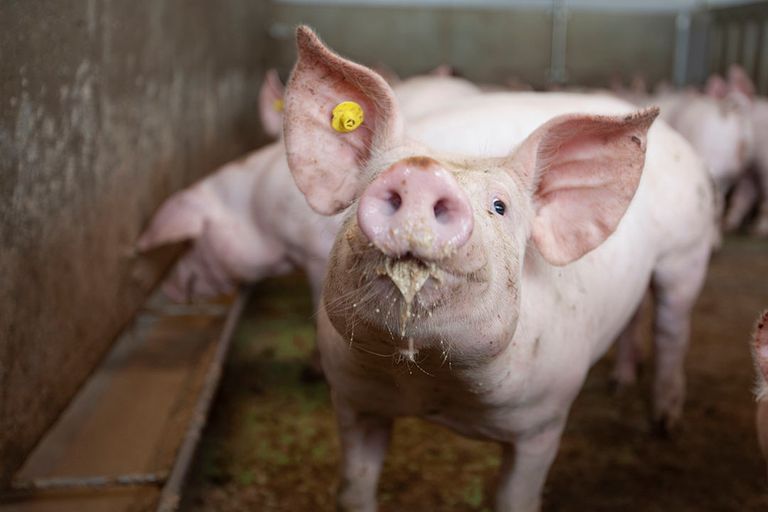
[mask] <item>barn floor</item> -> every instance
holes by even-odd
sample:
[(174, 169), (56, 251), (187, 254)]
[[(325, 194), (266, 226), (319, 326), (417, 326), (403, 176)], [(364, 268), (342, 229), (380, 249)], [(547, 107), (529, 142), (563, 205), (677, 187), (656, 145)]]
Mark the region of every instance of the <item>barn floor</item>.
[[(683, 426), (670, 440), (653, 436), (648, 422), (650, 371), (643, 372), (639, 386), (616, 395), (610, 388), (611, 355), (594, 368), (573, 408), (561, 448), (546, 485), (544, 511), (768, 511), (768, 481), (755, 439), (751, 390), (753, 378), (747, 340), (759, 312), (768, 306), (768, 242), (738, 237), (729, 238), (723, 250), (714, 257), (705, 290), (695, 312), (692, 346), (688, 362), (688, 398)], [(313, 338), (309, 294), (298, 277), (262, 283), (255, 291), (235, 339), (222, 386), (186, 492), (184, 511), (333, 511), (339, 450), (326, 384), (303, 382), (302, 375)], [(380, 511), (491, 511), (494, 477), (498, 464), (498, 449), (492, 444), (467, 440), (441, 428), (418, 420), (399, 421), (379, 489)]]

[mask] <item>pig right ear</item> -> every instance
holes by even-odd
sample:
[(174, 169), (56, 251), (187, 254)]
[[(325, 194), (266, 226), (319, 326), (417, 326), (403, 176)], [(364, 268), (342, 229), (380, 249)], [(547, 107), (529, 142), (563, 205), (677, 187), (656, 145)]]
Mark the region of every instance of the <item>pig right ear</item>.
[[(302, 26), (297, 29), (298, 60), (286, 89), (285, 122), (284, 126), (288, 163), (298, 188), (304, 193), (310, 206), (319, 213), (329, 215), (337, 213), (350, 205), (365, 186), (364, 167), (374, 153), (389, 148), (400, 140), (402, 127), (394, 93), (383, 78), (372, 70), (342, 58), (327, 49), (309, 28)], [(362, 110), (362, 123), (353, 122), (349, 129), (339, 131), (334, 118), (334, 109), (344, 102), (350, 102), (356, 116)]]
[(259, 110), (263, 129), (267, 135), (274, 139), (280, 138), (283, 124), (284, 94), (284, 87), (275, 69), (269, 69), (265, 74), (265, 78), (263, 83), (259, 92)]
[(729, 88), (725, 80), (719, 74), (712, 74), (707, 79), (705, 87), (705, 94), (713, 98), (720, 99), (724, 98), (728, 94)]
[(534, 244), (545, 259), (553, 265), (563, 265), (574, 261), (601, 244), (615, 230), (628, 207), (638, 186), (644, 164), (648, 128), (658, 114), (658, 108), (651, 108), (626, 116), (565, 115), (550, 120), (531, 134), (512, 155), (509, 165), (517, 175), (522, 177), (532, 196), (535, 214), (531, 235)]
[(763, 312), (763, 313), (757, 323), (753, 337), (753, 351), (755, 363), (758, 369), (761, 373), (766, 381), (768, 381), (768, 310)]

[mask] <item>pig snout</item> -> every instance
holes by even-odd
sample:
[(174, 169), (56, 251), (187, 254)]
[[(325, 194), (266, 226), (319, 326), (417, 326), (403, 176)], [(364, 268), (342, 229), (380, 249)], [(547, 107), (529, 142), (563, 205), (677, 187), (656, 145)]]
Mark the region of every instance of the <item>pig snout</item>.
[(469, 200), (453, 176), (435, 161), (427, 158), (413, 158), (396, 163), (380, 174), (367, 188), (360, 197), (357, 214), (358, 224), (364, 235), (384, 254), (391, 257), (410, 255), (428, 261), (438, 260), (449, 256), (468, 241), (473, 229), (473, 216)]

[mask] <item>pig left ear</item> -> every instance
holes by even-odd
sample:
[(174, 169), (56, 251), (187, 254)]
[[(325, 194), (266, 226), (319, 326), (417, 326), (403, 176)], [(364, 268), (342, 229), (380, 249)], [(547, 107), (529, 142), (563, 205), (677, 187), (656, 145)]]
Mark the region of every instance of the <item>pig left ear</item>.
[(265, 74), (264, 81), (259, 92), (259, 109), (262, 126), (266, 134), (275, 140), (280, 137), (282, 131), (284, 102), (284, 87), (275, 69), (269, 69)]
[(550, 120), (529, 136), (513, 154), (511, 165), (520, 170), (531, 188), (535, 213), (531, 235), (535, 245), (546, 260), (553, 265), (564, 265), (576, 260), (598, 246), (613, 233), (628, 207), (639, 183), (645, 159), (647, 132), (659, 109), (654, 107), (630, 115), (613, 117), (585, 115), (566, 115)]
[(363, 170), (373, 153), (389, 148), (400, 139), (402, 127), (394, 93), (382, 77), (370, 69), (342, 58), (326, 48), (309, 28), (302, 26), (297, 29), (298, 60), (286, 89), (284, 132), (289, 166), (298, 187), (314, 210), (325, 215), (335, 214), (349, 206), (362, 190), (365, 184)]

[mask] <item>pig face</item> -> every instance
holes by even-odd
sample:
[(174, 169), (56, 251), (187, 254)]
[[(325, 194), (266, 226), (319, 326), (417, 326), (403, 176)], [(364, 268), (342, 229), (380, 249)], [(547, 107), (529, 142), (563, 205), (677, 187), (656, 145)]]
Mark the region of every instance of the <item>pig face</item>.
[[(518, 314), (520, 273), (532, 214), (521, 183), (495, 161), (463, 161), (426, 157), (423, 151), (413, 156), (378, 159), (374, 166), (376, 176), (346, 220), (333, 251), (326, 286), (326, 309), (335, 328), (348, 340), (367, 339), (369, 343), (395, 346), (399, 354), (413, 359), (419, 351), (422, 357), (433, 350), (446, 359), (449, 351), (460, 353), (465, 360), (482, 360), (497, 354), (515, 330)], [(477, 343), (477, 332), (483, 332), (483, 342)], [(454, 321), (458, 318), (465, 320), (460, 325)]]
[[(543, 257), (550, 265), (567, 265), (598, 246), (614, 231), (635, 192), (643, 168), (647, 130), (657, 113), (656, 108), (625, 117), (575, 115), (561, 116), (542, 125), (505, 158), (481, 159), (463, 156), (437, 154), (405, 139), (397, 103), (389, 86), (372, 71), (330, 53), (307, 28), (298, 29), (299, 59), (286, 91), (286, 146), (292, 175), (314, 210), (329, 215), (353, 205), (332, 252), (324, 293), (326, 312), (337, 331), (352, 343), (367, 343), (369, 351), (394, 349), (413, 359), (416, 352), (455, 353), (467, 364), (496, 355), (509, 343), (517, 325), (524, 260)], [(364, 121), (354, 130), (343, 132), (334, 129), (332, 120), (336, 106), (353, 102), (364, 114)]]

